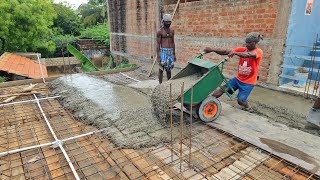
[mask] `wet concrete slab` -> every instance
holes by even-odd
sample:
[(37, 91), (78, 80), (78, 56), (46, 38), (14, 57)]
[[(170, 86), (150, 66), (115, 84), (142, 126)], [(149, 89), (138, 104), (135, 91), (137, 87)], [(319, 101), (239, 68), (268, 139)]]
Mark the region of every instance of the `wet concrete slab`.
[(61, 77), (62, 82), (67, 85), (77, 89), (85, 98), (90, 99), (94, 103), (108, 112), (116, 115), (122, 111), (126, 111), (132, 109), (137, 109), (147, 107), (151, 104), (149, 98), (129, 88), (126, 88), (122, 86), (115, 85), (111, 83), (95, 77), (84, 75), (76, 74), (74, 75)]
[(151, 95), (153, 90), (154, 89), (159, 85), (159, 81), (157, 80), (147, 80), (143, 81), (135, 82), (128, 84), (129, 87), (134, 88), (148, 95)]
[[(154, 116), (152, 104), (149, 96), (134, 89), (126, 86), (114, 84), (98, 77), (82, 74), (73, 74), (75, 75), (60, 77), (51, 83), (51, 90), (52, 95), (57, 95), (61, 96), (60, 101), (65, 108), (71, 110), (75, 118), (88, 125), (92, 125), (100, 129), (105, 128), (104, 135), (109, 138), (116, 147), (127, 148), (132, 148), (136, 149), (145, 147), (149, 147), (171, 141), (170, 124), (163, 124)], [(174, 124), (173, 129), (177, 132), (179, 126)], [(172, 138), (177, 138), (179, 133), (174, 133)]]
[[(141, 107), (133, 110), (124, 111), (118, 116), (115, 115), (115, 119), (108, 117), (109, 111), (114, 111), (111, 106), (109, 109), (106, 100), (114, 101), (108, 96), (108, 92), (117, 91), (114, 96), (122, 96), (115, 99), (120, 101), (124, 97), (137, 95), (140, 101), (140, 97), (146, 98), (145, 101), (150, 101), (147, 96), (141, 94), (128, 87), (120, 86), (127, 89), (119, 93), (114, 84), (109, 83), (95, 77), (85, 77), (83, 81), (80, 77), (73, 76), (73, 80), (78, 82), (69, 82), (72, 80), (59, 80), (53, 83), (56, 87), (54, 90), (56, 94), (63, 96), (62, 103), (66, 107), (77, 111), (76, 116), (82, 115), (85, 121), (101, 127), (109, 127), (107, 135), (113, 142), (117, 146), (134, 148), (147, 147), (168, 141), (166, 136), (171, 134), (156, 121), (154, 121), (150, 107), (146, 108)], [(286, 126), (282, 124), (270, 121), (263, 117), (245, 112), (223, 103), (223, 108), (222, 113), (219, 119), (210, 125), (215, 126), (265, 150), (315, 173), (319, 174), (320, 154), (320, 138)], [(126, 109), (125, 105), (120, 102), (115, 102), (122, 110)], [(156, 128), (162, 129), (161, 134), (154, 132)], [(136, 96), (128, 99), (135, 101)], [(141, 82), (140, 87), (144, 87), (143, 82)], [(81, 108), (89, 109), (84, 111)]]
[(130, 87), (141, 89), (153, 89), (157, 86), (159, 85), (159, 81), (157, 80), (144, 80), (146, 81), (141, 81), (128, 84), (129, 88)]
[(89, 125), (93, 125), (99, 128), (104, 128), (107, 130), (103, 133), (118, 147), (129, 148), (134, 148), (149, 147), (170, 140), (170, 135), (167, 130), (159, 123), (157, 119), (153, 117), (151, 103), (149, 97), (129, 87), (114, 84), (106, 81), (98, 77), (81, 74), (76, 74), (74, 75), (61, 77), (51, 83), (52, 94), (61, 96), (61, 104), (67, 109), (73, 111), (75, 117), (84, 123)]
[(234, 108), (228, 104), (222, 103), (223, 109), (220, 117), (215, 122), (209, 123), (212, 126), (216, 127), (232, 134), (242, 139), (267, 151), (306, 169), (311, 172), (320, 175), (320, 137), (312, 135), (276, 122), (271, 122), (266, 118), (237, 109)]

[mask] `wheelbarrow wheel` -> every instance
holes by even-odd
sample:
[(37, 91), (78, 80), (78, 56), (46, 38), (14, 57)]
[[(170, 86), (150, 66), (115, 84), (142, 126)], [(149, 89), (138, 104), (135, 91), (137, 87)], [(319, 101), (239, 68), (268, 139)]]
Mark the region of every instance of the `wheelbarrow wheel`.
[(219, 100), (211, 96), (209, 96), (204, 100), (197, 106), (197, 110), (196, 111), (198, 116), (202, 121), (206, 122), (210, 122), (216, 120), (219, 116), (221, 112), (222, 106), (221, 108), (221, 104)]

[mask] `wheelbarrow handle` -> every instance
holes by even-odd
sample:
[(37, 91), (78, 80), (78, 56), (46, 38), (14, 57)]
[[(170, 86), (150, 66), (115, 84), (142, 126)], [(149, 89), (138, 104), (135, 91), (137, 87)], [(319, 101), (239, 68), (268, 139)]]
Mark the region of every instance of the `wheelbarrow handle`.
[(230, 60), (230, 57), (226, 57), (226, 58), (220, 61), (217, 65), (218, 66), (222, 64), (223, 64), (228, 61), (229, 58)]
[(206, 52), (201, 52), (200, 55), (199, 55), (196, 57), (201, 59)]
[[(198, 58), (202, 58), (205, 53), (206, 55), (206, 52), (204, 51), (202, 52), (201, 52), (199, 56), (198, 57)], [(227, 57), (222, 61), (226, 61), (231, 58), (229, 56)]]

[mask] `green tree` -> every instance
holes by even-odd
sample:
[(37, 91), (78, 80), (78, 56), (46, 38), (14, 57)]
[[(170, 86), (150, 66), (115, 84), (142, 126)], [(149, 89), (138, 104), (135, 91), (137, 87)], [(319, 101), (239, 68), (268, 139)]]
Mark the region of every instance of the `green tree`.
[(57, 17), (54, 21), (54, 23), (53, 27), (56, 28), (55, 32), (60, 32), (54, 34), (67, 34), (76, 35), (74, 36), (80, 35), (80, 18), (76, 13), (70, 6), (61, 3), (59, 4), (53, 4), (54, 9), (57, 15)]
[(82, 38), (86, 38), (91, 39), (102, 42), (107, 45), (109, 45), (109, 28), (107, 24), (99, 24), (94, 26), (88, 27), (85, 29), (81, 31), (81, 35), (78, 37)]
[(1, 0), (0, 7), (0, 38), (2, 43), (1, 47), (6, 51), (30, 51), (34, 50), (38, 47), (47, 45), (52, 47), (52, 44), (45, 41), (46, 38), (51, 35), (52, 31), (50, 27), (53, 25), (53, 21), (56, 16), (51, 0)]
[(99, 23), (106, 23), (107, 19), (107, 7), (106, 0), (88, 0), (90, 1), (86, 4), (83, 4), (79, 6), (78, 10), (81, 17), (81, 21), (85, 27), (86, 27), (98, 24)]
[(65, 35), (54, 35), (51, 39), (55, 44), (56, 45), (56, 49), (55, 56), (61, 57), (62, 56), (66, 56), (68, 52), (66, 50), (67, 44), (74, 44), (77, 39), (77, 38), (72, 35), (67, 34)]

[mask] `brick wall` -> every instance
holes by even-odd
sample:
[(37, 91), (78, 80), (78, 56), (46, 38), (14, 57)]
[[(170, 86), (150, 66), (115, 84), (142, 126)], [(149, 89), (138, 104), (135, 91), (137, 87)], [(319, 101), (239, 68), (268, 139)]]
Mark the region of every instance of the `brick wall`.
[[(277, 16), (279, 0), (219, 0), (213, 1), (204, 0), (200, 1), (197, 1), (185, 3), (181, 3), (175, 17), (173, 26), (179, 35), (206, 37), (242, 37), (247, 33), (253, 31), (261, 32), (268, 38), (272, 38)], [(175, 4), (164, 6), (164, 12), (173, 12)]]
[(156, 23), (155, 19), (156, 15), (156, 0), (108, 0), (109, 7), (111, 34), (110, 32), (111, 40), (111, 50), (114, 55), (120, 56), (124, 56), (130, 59), (130, 58), (146, 60), (151, 58), (154, 54), (155, 50), (155, 41)]
[[(227, 49), (232, 49), (230, 48), (240, 46), (244, 43), (243, 38), (214, 38), (210, 37), (206, 38), (205, 37), (201, 38), (197, 37), (186, 37), (176, 36), (176, 49), (177, 58), (181, 61), (187, 61), (191, 60), (195, 57), (200, 54), (204, 47), (219, 47)], [(263, 49), (264, 53), (264, 57), (260, 64), (259, 75), (259, 80), (263, 82), (267, 82), (269, 64), (270, 64), (271, 49), (270, 40), (265, 40), (266, 42), (260, 44), (259, 47)], [(237, 73), (238, 62), (238, 58), (234, 57), (227, 62), (225, 66), (224, 74), (228, 77), (235, 76)], [(221, 56), (215, 53), (211, 53), (204, 56), (203, 60), (210, 60), (214, 62), (218, 62), (227, 56)]]
[(77, 59), (73, 57), (68, 57), (70, 58), (66, 57), (64, 58), (64, 62), (62, 56), (61, 58), (45, 58), (41, 59), (46, 63), (44, 64), (48, 67), (55, 66), (63, 66), (65, 61), (66, 66), (67, 65), (69, 65), (69, 61), (70, 61), (70, 65), (80, 64), (80, 63)]
[[(178, 61), (187, 61), (198, 55), (206, 46), (227, 48), (230, 49), (244, 44), (244, 37), (248, 32), (255, 31), (262, 33), (265, 38), (258, 46), (264, 51), (264, 55), (259, 72), (260, 82), (267, 83), (277, 84), (282, 58), (283, 45), (286, 37), (286, 28), (290, 11), (291, 0), (202, 0), (184, 3), (184, 0), (182, 0), (175, 15), (172, 26), (175, 30), (176, 53)], [(155, 30), (154, 26), (158, 15), (165, 13), (172, 13), (175, 7), (176, 1), (165, 1), (165, 4), (161, 4), (161, 0), (151, 0), (147, 1), (141, 0), (108, 0), (109, 7), (111, 30), (111, 49), (114, 54), (134, 58), (138, 58), (152, 62), (151, 58), (155, 53)], [(237, 59), (235, 57), (227, 63), (225, 73), (228, 77), (237, 74)], [(205, 59), (217, 61), (223, 58), (215, 54), (205, 55)], [(161, 6), (160, 11), (157, 11), (157, 3)]]
[(108, 47), (103, 43), (90, 39), (79, 39), (79, 41), (78, 39), (76, 43), (77, 45), (79, 50), (81, 51), (91, 49), (97, 49), (95, 50), (104, 49), (109, 49), (109, 47)]

